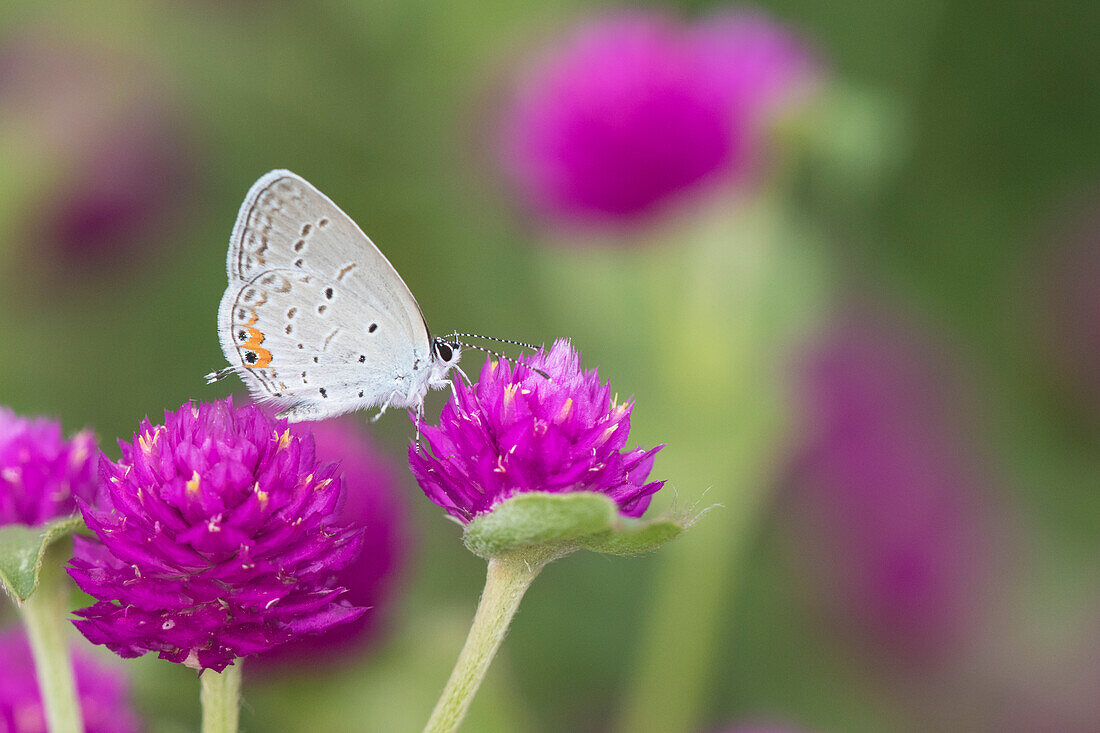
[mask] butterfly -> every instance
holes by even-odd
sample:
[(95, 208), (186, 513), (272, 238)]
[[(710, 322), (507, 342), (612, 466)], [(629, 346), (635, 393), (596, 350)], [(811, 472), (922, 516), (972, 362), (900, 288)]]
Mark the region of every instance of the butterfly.
[(421, 414), (427, 391), (450, 386), (449, 371), (457, 367), (462, 345), (454, 340), (432, 337), (418, 303), (394, 267), (354, 221), (315, 187), (289, 170), (272, 170), (254, 183), (243, 202), (230, 238), (227, 262), (228, 285), (219, 306), (218, 331), (224, 354), (232, 366), (206, 375), (207, 383), (238, 373), (256, 400), (274, 404), (289, 421), (319, 420), (366, 408), (414, 408)]

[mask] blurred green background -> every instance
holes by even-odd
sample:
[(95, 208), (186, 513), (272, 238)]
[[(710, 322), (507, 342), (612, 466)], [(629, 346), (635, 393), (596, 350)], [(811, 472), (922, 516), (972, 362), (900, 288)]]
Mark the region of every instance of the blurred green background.
[[(563, 247), (518, 210), (496, 170), (492, 120), (513, 68), (536, 41), (602, 7), (587, 3), (295, 2), (181, 0), (71, 3), (7, 0), (0, 5), (0, 402), (21, 413), (58, 416), (70, 430), (92, 426), (110, 456), (117, 438), (189, 399), (213, 399), (240, 385), (205, 387), (201, 375), (224, 364), (215, 329), (228, 235), (250, 183), (271, 168), (287, 167), (313, 182), (358, 221), (404, 276), (436, 333), (457, 329), (541, 343), (568, 335), (620, 394), (636, 397), (632, 444), (668, 443), (654, 470), (687, 506), (727, 480), (724, 451), (756, 451), (736, 429), (742, 404), (715, 391), (731, 380), (711, 341), (665, 331), (638, 302), (687, 303), (696, 291), (683, 260), (725, 257), (684, 235), (688, 256), (667, 242), (631, 252)], [(775, 0), (758, 6), (809, 39), (832, 71), (821, 101), (787, 130), (789, 168), (776, 186), (719, 228), (722, 247), (774, 237), (792, 252), (798, 277), (765, 277), (764, 316), (804, 300), (822, 325), (852, 300), (907, 314), (950, 353), (974, 412), (959, 450), (978, 455), (992, 478), (983, 495), (1012, 556), (1004, 578), (987, 580), (998, 608), (948, 661), (907, 663), (856, 630), (838, 628), (807, 580), (784, 500), (783, 445), (767, 443), (770, 468), (759, 470), (760, 504), (726, 499), (674, 548), (684, 563), (718, 561), (700, 552), (710, 534), (737, 533), (739, 545), (714, 591), (719, 617), (691, 726), (698, 731), (761, 718), (820, 731), (969, 730), (1100, 730), (1099, 678), (1100, 602), (1095, 559), (1100, 548), (1100, 405), (1089, 392), (1100, 378), (1087, 354), (1100, 349), (1100, 290), (1061, 355), (1048, 339), (1076, 320), (1049, 306), (1048, 263), (1100, 207), (1100, 6), (1092, 0), (1040, 4), (910, 0), (883, 2)], [(574, 555), (547, 568), (529, 593), (466, 728), (480, 731), (603, 731), (619, 727), (651, 633), (690, 647), (693, 627), (656, 629), (650, 610), (671, 587), (661, 553), (633, 560)], [(402, 463), (412, 428), (399, 414), (369, 428), (402, 472), (417, 535), (415, 554), (386, 637), (361, 659), (276, 679), (246, 676), (244, 724), (247, 730), (416, 730), (422, 725), (461, 645), (482, 581), (483, 563), (460, 548), (460, 530), (422, 497)], [(136, 698), (152, 732), (193, 729), (198, 695), (193, 673), (146, 659), (134, 664)], [(123, 178), (142, 182), (113, 215), (120, 229), (64, 207)], [(1020, 690), (1044, 687), (1035, 708), (1004, 724)], [(730, 4), (688, 2), (661, 5), (690, 17)], [(808, 341), (825, 326), (776, 316)], [(786, 367), (765, 361), (740, 375), (787, 376)], [(1071, 271), (1092, 285), (1100, 274), (1097, 256)], [(1086, 252), (1100, 249), (1096, 228), (1082, 235)], [(798, 422), (799, 402), (788, 396), (786, 413)], [(427, 403), (434, 416), (446, 397), (435, 393)], [(463, 362), (471, 375), (481, 360), (473, 353)]]

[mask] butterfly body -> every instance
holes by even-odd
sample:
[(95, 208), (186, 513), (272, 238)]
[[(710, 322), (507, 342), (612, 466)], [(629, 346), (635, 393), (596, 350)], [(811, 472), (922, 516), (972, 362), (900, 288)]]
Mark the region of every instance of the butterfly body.
[(458, 345), (430, 336), (423, 314), (405, 283), (379, 249), (341, 209), (308, 182), (287, 170), (268, 172), (252, 186), (240, 210), (230, 243), (227, 262), (228, 285), (219, 307), (219, 335), (225, 356), (257, 400), (273, 403), (290, 420), (321, 419), (370, 407), (421, 408), (427, 390), (448, 385), (448, 374), (461, 353)]

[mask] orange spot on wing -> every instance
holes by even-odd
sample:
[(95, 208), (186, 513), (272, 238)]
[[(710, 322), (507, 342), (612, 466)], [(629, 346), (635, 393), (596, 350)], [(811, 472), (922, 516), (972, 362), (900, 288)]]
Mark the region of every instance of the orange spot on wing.
[(251, 369), (268, 368), (272, 359), (272, 355), (270, 351), (261, 346), (265, 338), (263, 333), (251, 325), (258, 321), (258, 315), (254, 311), (251, 318), (243, 327), (247, 330), (249, 337), (246, 341), (241, 344), (239, 348), (246, 352), (252, 351), (257, 357), (257, 362), (249, 364), (245, 361), (244, 366)]

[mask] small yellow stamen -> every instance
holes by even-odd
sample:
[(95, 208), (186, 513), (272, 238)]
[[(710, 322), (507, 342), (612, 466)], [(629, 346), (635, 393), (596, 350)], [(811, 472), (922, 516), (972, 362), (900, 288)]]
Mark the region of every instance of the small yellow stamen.
[(618, 427), (619, 423), (614, 423), (607, 428), (595, 444), (596, 447), (602, 446), (616, 431)]
[(563, 422), (569, 418), (572, 412), (573, 404), (572, 398), (567, 398), (562, 407), (557, 417), (555, 422), (559, 424)]
[(74, 448), (70, 456), (70, 465), (77, 466), (83, 463), (89, 455), (89, 451), (85, 440), (91, 437), (90, 431), (82, 431), (74, 437), (73, 443)]
[(511, 411), (519, 385), (515, 384), (508, 384), (504, 386), (503, 409), (504, 415), (507, 416)]
[(290, 440), (290, 430), (288, 427), (281, 435), (276, 432), (276, 434), (279, 440), (279, 444), (276, 451), (286, 448), (289, 444)]
[(160, 435), (167, 428), (157, 425), (147, 439), (145, 434), (139, 435), (139, 446), (144, 454), (150, 455)]
[(196, 470), (193, 470), (193, 476), (186, 484), (186, 489), (188, 494), (193, 496), (199, 493), (201, 480), (200, 476)]

